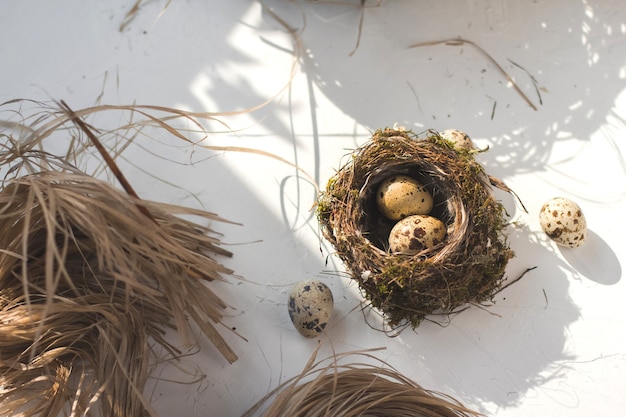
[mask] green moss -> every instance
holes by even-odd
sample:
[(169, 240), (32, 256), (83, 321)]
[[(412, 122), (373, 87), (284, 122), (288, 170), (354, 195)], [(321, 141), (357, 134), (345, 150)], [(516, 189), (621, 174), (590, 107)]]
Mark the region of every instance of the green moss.
[(388, 285), (384, 282), (382, 283), (381, 283), (377, 286), (377, 290), (379, 294), (385, 296), (389, 294), (389, 289)]

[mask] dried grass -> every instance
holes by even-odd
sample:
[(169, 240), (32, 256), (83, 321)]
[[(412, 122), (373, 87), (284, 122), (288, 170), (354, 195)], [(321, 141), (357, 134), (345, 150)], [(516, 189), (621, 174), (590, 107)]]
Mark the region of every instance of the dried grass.
[[(231, 256), (230, 252), (221, 247), (220, 236), (209, 227), (210, 222), (227, 220), (207, 211), (141, 199), (102, 180), (83, 172), (69, 162), (91, 147), (84, 137), (99, 131), (75, 118), (90, 112), (76, 111), (63, 106), (55, 110), (51, 108), (18, 122), (2, 122), (1, 127), (16, 134), (1, 133), (0, 167), (6, 174), (0, 190), (0, 308), (0, 415), (24, 416), (91, 415), (119, 417), (157, 415), (142, 392), (153, 368), (161, 360), (174, 360), (181, 355), (180, 347), (164, 337), (169, 329), (176, 328), (186, 346), (196, 343), (192, 322), (230, 363), (238, 358), (218, 331), (227, 306), (207, 284), (233, 272), (216, 260), (216, 256)], [(45, 150), (44, 140), (55, 132), (66, 133), (74, 146), (65, 155), (55, 156)], [(163, 119), (151, 118), (152, 122), (179, 136), (183, 136)]]
[[(501, 181), (487, 175), (482, 167), (474, 158), (475, 151), (458, 151), (436, 132), (431, 132), (423, 139), (410, 132), (386, 129), (377, 131), (368, 143), (354, 152), (350, 161), (341, 168), (329, 182), (319, 201), (317, 211), (323, 235), (331, 243), (372, 306), (382, 311), (391, 327), (410, 325), (414, 328), (430, 314), (450, 315), (461, 310), (469, 303), (479, 303), (491, 299), (501, 286), (506, 264), (513, 254), (509, 247), (504, 230), (507, 223), (503, 206), (494, 198), (491, 185), (510, 191)], [(387, 246), (387, 238), (394, 223), (385, 219), (379, 212), (375, 200), (375, 189), (385, 179), (397, 173), (412, 176), (425, 185), (434, 197), (435, 204), (432, 215), (442, 220), (448, 229), (447, 239), (434, 247), (412, 255), (389, 253)]]
[[(124, 17), (122, 22), (119, 27), (119, 31), (122, 32), (127, 28), (130, 23), (134, 20), (140, 9), (145, 0), (136, 0), (131, 8)], [(167, 0), (165, 4), (162, 8), (159, 14), (159, 18), (169, 6), (173, 0)]]
[[(467, 408), (455, 399), (444, 394), (425, 389), (375, 357), (370, 353), (362, 351), (336, 355), (328, 359), (316, 362), (316, 352), (311, 358), (300, 375), (294, 377), (282, 384), (269, 394), (241, 417), (250, 417), (274, 397), (260, 417), (381, 417), (477, 417), (482, 415)], [(354, 356), (361, 356), (377, 361), (378, 365), (367, 363), (353, 362), (341, 365), (338, 361)]]
[[(456, 46), (465, 45), (469, 45), (473, 47), (490, 62), (494, 65), (497, 70), (501, 73), (518, 94), (533, 110), (538, 111), (537, 107), (523, 91), (503, 67), (499, 64), (497, 60), (484, 49), (476, 43), (472, 41), (458, 37), (442, 40), (422, 42), (413, 45), (408, 48), (414, 48), (439, 45)], [(514, 65), (520, 68), (530, 76), (538, 96), (540, 104), (542, 104), (542, 100), (535, 79), (526, 70), (515, 63), (509, 60)]]

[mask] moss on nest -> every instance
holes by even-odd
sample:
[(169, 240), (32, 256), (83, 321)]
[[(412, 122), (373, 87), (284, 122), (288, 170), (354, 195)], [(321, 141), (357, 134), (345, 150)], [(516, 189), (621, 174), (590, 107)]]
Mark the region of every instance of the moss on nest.
[[(376, 132), (368, 143), (356, 150), (351, 159), (329, 181), (326, 189), (320, 197), (317, 212), (323, 235), (330, 242), (371, 305), (382, 311), (390, 327), (409, 324), (414, 328), (430, 314), (450, 314), (458, 311), (469, 303), (480, 303), (491, 299), (501, 286), (507, 261), (514, 256), (504, 232), (507, 222), (504, 207), (493, 195), (492, 185), (510, 191), (501, 181), (488, 176), (474, 157), (477, 150), (456, 150), (453, 143), (443, 138), (436, 132), (430, 131), (422, 138), (412, 132), (385, 128)], [(394, 222), (379, 214), (375, 196), (377, 186), (389, 176), (399, 174), (411, 176), (421, 182), (433, 195), (434, 207), (430, 215), (439, 218), (447, 227), (447, 238), (436, 246), (413, 255), (389, 253), (387, 239)]]

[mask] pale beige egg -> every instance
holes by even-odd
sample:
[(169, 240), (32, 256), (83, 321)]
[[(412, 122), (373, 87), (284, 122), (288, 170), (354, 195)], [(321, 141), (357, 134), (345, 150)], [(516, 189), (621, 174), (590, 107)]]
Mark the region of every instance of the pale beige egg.
[(398, 221), (391, 231), (389, 237), (389, 248), (392, 253), (415, 254), (425, 249), (431, 248), (439, 244), (445, 240), (446, 234), (446, 227), (442, 221), (434, 217), (426, 215), (413, 215)]
[(455, 129), (447, 129), (440, 133), (441, 137), (453, 143), (456, 150), (470, 150), (474, 149), (474, 145), (471, 139), (465, 132)]
[(308, 280), (297, 283), (293, 286), (288, 296), (288, 310), (289, 316), (296, 330), (302, 335), (308, 338), (313, 338), (319, 335), (326, 327), (332, 315), (334, 303), (332, 292), (328, 286), (321, 281), (313, 280)]
[(423, 214), (429, 213), (432, 209), (434, 204), (433, 197), (429, 191), (418, 181), (406, 175), (398, 175), (389, 177), (381, 183), (377, 190), (376, 198), (379, 210), (386, 217), (392, 220), (399, 220), (410, 215)]
[(561, 197), (556, 197), (546, 202), (542, 207), (539, 214), (540, 225), (545, 233), (554, 241), (560, 245), (570, 247), (579, 247), (585, 242), (587, 233), (587, 226), (585, 217), (580, 207), (574, 201)]

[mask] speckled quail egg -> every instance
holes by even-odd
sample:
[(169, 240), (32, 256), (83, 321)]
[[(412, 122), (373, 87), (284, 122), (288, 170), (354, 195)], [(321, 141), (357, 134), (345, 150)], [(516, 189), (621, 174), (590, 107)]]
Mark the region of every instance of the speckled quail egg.
[(300, 334), (306, 337), (313, 338), (319, 335), (326, 327), (332, 314), (334, 302), (332, 293), (329, 287), (325, 284), (319, 281), (313, 280), (307, 280), (295, 284), (290, 291), (288, 297), (288, 310), (289, 316), (294, 326)]
[(442, 221), (434, 217), (426, 215), (413, 215), (400, 220), (392, 229), (389, 236), (389, 246), (392, 253), (414, 254), (428, 248), (431, 248), (444, 241), (446, 234), (446, 227)]
[(447, 129), (440, 133), (441, 137), (453, 143), (456, 150), (470, 150), (474, 149), (474, 145), (470, 137), (465, 133), (459, 130), (455, 129)]
[(585, 217), (580, 207), (574, 202), (566, 198), (560, 197), (556, 197), (546, 202), (542, 207), (539, 214), (540, 224), (545, 233), (554, 241), (560, 245), (570, 247), (579, 247), (585, 242), (587, 233), (587, 226)]
[(385, 217), (396, 221), (408, 216), (412, 215), (429, 213), (433, 207), (433, 198), (429, 191), (418, 181), (408, 176), (402, 175), (388, 177), (378, 186), (376, 198), (379, 210)]

